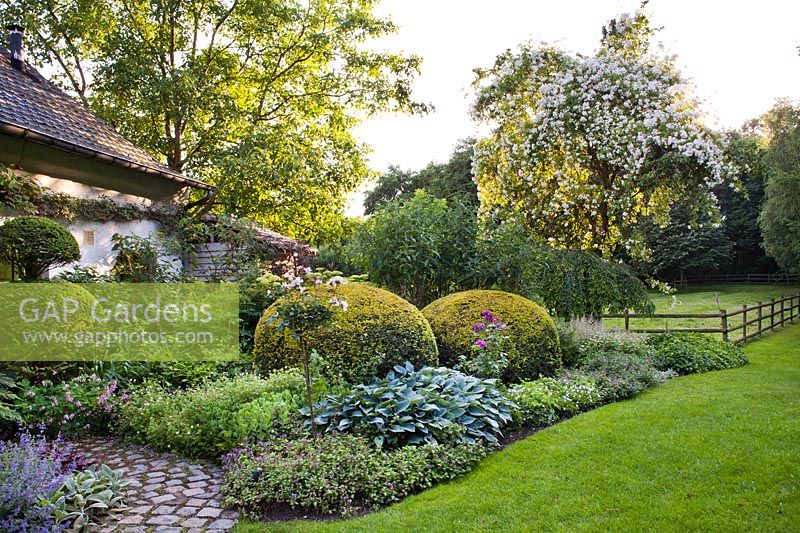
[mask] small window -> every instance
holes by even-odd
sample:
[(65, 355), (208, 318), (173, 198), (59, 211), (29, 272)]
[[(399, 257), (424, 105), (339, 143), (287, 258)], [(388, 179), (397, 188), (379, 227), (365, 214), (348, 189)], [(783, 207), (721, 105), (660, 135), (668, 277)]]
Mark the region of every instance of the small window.
[(83, 229), (83, 244), (86, 245), (94, 245), (95, 243), (95, 234), (94, 230), (89, 229), (85, 229), (84, 231)]

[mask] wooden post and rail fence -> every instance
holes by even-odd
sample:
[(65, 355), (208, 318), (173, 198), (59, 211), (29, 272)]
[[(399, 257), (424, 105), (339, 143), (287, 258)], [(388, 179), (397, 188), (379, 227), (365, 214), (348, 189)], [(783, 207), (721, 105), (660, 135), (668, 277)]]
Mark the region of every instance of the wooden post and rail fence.
[[(603, 319), (609, 318), (624, 319), (624, 331), (635, 333), (651, 333), (688, 332), (721, 334), (724, 340), (732, 340), (736, 342), (744, 342), (800, 317), (800, 294), (773, 298), (769, 301), (743, 305), (741, 309), (730, 311), (722, 309), (715, 313), (685, 314), (658, 314), (646, 315), (626, 313), (622, 314), (612, 314), (602, 315)], [(694, 319), (717, 320), (720, 327), (706, 327), (690, 328), (682, 327), (658, 329), (654, 328), (631, 328), (631, 321), (637, 319), (662, 319), (667, 320)]]

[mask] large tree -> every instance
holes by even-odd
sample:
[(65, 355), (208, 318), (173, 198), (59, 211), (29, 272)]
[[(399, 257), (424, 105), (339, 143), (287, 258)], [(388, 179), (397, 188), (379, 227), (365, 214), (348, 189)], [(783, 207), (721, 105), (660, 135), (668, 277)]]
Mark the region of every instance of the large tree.
[(473, 115), (495, 126), (492, 134), (476, 145), (477, 176), (483, 209), (496, 215), (514, 214), (528, 229), (558, 247), (578, 248), (609, 256), (623, 247), (634, 248), (640, 241), (635, 234), (639, 218), (650, 216), (663, 225), (667, 220), (670, 206), (682, 197), (708, 198), (707, 190), (732, 170), (725, 161), (719, 140), (702, 125), (696, 102), (671, 60), (652, 51), (649, 42), (654, 31), (642, 11), (633, 16), (623, 15), (605, 25), (599, 49), (594, 56), (574, 55), (550, 45), (523, 45), (518, 51), (501, 54), (492, 68), (476, 70), (477, 97)]
[(477, 189), (472, 170), (472, 163), (475, 140), (468, 138), (458, 142), (446, 163), (431, 162), (419, 171), (405, 170), (393, 165), (379, 178), (374, 188), (367, 193), (364, 201), (365, 213), (370, 214), (394, 200), (411, 198), (416, 190), (423, 189), (437, 198), (455, 198), (468, 205), (478, 205)]
[(37, 64), (55, 68), (57, 81), (133, 141), (145, 147), (172, 168), (220, 186), (215, 203), (227, 212), (255, 218), (292, 235), (313, 236), (315, 221), (326, 217), (343, 206), (344, 196), (369, 174), (365, 161), (366, 149), (350, 132), (361, 117), (381, 110), (424, 111), (427, 107), (411, 100), (411, 83), (419, 68), (420, 59), (369, 49), (367, 41), (395, 31), (392, 23), (373, 14), (374, 0), (15, 0), (0, 8), (3, 20), (23, 24), (29, 31), (29, 55)]
[(763, 238), (763, 245), (767, 253), (774, 258), (784, 272), (796, 274), (800, 272), (800, 107), (788, 101), (781, 101), (769, 112), (762, 117), (762, 123), (768, 143), (768, 151), (767, 158), (775, 171), (768, 179), (765, 196), (759, 220)]

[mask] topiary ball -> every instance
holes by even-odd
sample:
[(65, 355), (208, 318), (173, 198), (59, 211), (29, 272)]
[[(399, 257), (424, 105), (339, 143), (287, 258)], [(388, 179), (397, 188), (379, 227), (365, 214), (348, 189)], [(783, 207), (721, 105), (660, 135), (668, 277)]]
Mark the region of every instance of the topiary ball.
[(514, 382), (535, 379), (541, 375), (554, 375), (562, 366), (558, 332), (554, 322), (545, 309), (524, 297), (507, 292), (492, 290), (472, 290), (452, 294), (434, 301), (422, 310), (423, 315), (427, 318), (435, 334), (441, 363), (450, 367), (457, 364), (461, 355), (472, 356), (471, 346), (476, 341), (472, 326), (481, 320), (481, 314), (485, 311), (490, 311), (509, 328), (504, 332), (508, 337), (507, 349), (508, 365), (501, 378), (504, 382)]
[(80, 259), (80, 249), (76, 240), (67, 229), (57, 223), (45, 218), (36, 216), (22, 216), (11, 220), (0, 226), (0, 260), (12, 265), (19, 276), (24, 281), (33, 281), (46, 272), (49, 268), (65, 265)]
[[(438, 365), (436, 342), (430, 326), (418, 309), (405, 300), (385, 290), (359, 283), (349, 283), (334, 288), (326, 286), (315, 288), (314, 297), (326, 302), (334, 295), (348, 303), (348, 310), (336, 312), (330, 323), (322, 329), (308, 334), (308, 346), (318, 352), (324, 361), (323, 372), (330, 376), (338, 375), (352, 383), (362, 383), (384, 375), (396, 365), (409, 361), (416, 367), (426, 365)], [(257, 363), (266, 370), (271, 370), (300, 365), (300, 347), (288, 331), (280, 332), (271, 320), (283, 300), (297, 296), (291, 294), (282, 297), (265, 310), (256, 329), (253, 355)]]

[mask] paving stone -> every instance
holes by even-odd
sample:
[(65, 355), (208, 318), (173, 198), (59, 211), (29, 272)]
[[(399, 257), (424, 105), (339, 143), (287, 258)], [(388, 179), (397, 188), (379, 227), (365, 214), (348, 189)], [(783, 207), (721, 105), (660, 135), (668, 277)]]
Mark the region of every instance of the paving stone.
[(180, 519), (177, 515), (160, 515), (158, 516), (154, 516), (148, 519), (146, 523), (150, 525), (173, 525), (177, 523)]
[(206, 500), (197, 498), (190, 498), (186, 503), (187, 506), (198, 507), (205, 505), (207, 504)]
[(185, 490), (183, 486), (171, 486), (169, 487), (165, 487), (164, 490), (165, 493), (173, 494), (180, 493), (180, 492)]
[[(165, 485), (168, 486), (173, 486), (182, 485), (183, 481), (179, 479), (171, 479), (166, 481)], [(190, 483), (189, 487), (192, 488)]]
[(152, 514), (159, 515), (174, 514), (176, 507), (174, 506), (163, 505), (158, 507), (152, 511)]
[(153, 507), (152, 505), (140, 505), (138, 506), (129, 508), (127, 511), (132, 514), (144, 514), (150, 511)]
[(221, 511), (219, 508), (207, 507), (200, 510), (197, 515), (199, 517), (207, 517), (216, 518), (220, 515)]
[(164, 494), (164, 495), (153, 497), (151, 500), (153, 503), (158, 504), (174, 500), (176, 499), (176, 496), (172, 494)]
[(198, 513), (199, 509), (199, 507), (189, 506), (185, 507), (182, 507), (177, 510), (176, 514), (180, 515), (181, 516), (194, 516)]
[(203, 494), (206, 493), (206, 490), (202, 488), (194, 488), (190, 489), (185, 489), (183, 492), (184, 496), (189, 497), (197, 496), (201, 498)]
[(154, 529), (155, 533), (181, 533), (182, 531), (182, 527), (161, 526)]
[(141, 514), (133, 514), (122, 518), (119, 522), (122, 524), (132, 524), (134, 525), (143, 523), (145, 517)]
[(207, 486), (209, 484), (205, 481), (194, 481), (196, 482), (192, 482), (188, 483), (188, 487), (191, 488), (202, 488)]
[(143, 498), (147, 498), (148, 499), (153, 498), (159, 496), (159, 493), (154, 491), (148, 491), (150, 492), (145, 492), (139, 495)]
[(199, 473), (201, 474), (194, 475), (188, 478), (189, 481), (192, 482), (210, 479), (210, 478), (211, 477), (204, 473)]
[(181, 527), (186, 528), (194, 527), (201, 528), (205, 526), (208, 521), (208, 519), (196, 517), (191, 517), (193, 518), (189, 518), (181, 523)]
[(159, 477), (165, 477), (167, 473), (160, 471), (157, 471), (153, 472), (147, 472), (146, 477), (150, 478)]

